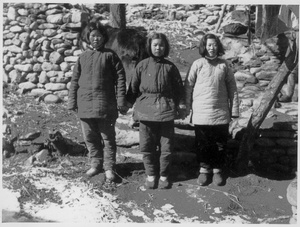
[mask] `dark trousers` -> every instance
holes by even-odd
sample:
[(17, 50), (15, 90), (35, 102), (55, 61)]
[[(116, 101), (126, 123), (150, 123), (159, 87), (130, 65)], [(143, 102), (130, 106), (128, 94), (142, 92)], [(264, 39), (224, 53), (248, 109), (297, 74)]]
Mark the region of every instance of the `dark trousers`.
[(149, 176), (157, 176), (158, 174), (161, 176), (169, 176), (169, 170), (171, 162), (171, 155), (173, 151), (174, 145), (174, 121), (163, 122), (141, 121), (139, 126), (140, 146), (140, 150), (143, 155), (143, 161), (146, 173)]
[(113, 170), (116, 160), (116, 147), (115, 134), (116, 136), (115, 129), (115, 121), (97, 118), (81, 118), (81, 123), (83, 135), (87, 148), (89, 152), (89, 156), (91, 163), (91, 167), (102, 168), (102, 162), (104, 170)]
[(222, 169), (225, 167), (226, 157), (226, 148), (228, 136), (229, 124), (222, 125), (195, 125), (195, 140), (197, 152), (198, 163), (200, 163), (200, 167), (207, 169)]

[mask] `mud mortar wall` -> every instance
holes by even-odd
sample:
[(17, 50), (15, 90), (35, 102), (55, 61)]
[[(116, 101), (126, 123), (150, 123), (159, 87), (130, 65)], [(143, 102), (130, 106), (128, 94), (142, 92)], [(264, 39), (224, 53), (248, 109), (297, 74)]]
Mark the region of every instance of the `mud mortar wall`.
[[(283, 173), (288, 174), (294, 174), (297, 170), (297, 146), (298, 136), (297, 129), (298, 125), (297, 121), (293, 121), (289, 122), (279, 121), (280, 122), (275, 122), (271, 125), (260, 129), (252, 151), (249, 155), (251, 161), (251, 165), (259, 168), (271, 173), (277, 172), (281, 174)], [(235, 138), (228, 141), (228, 148), (229, 152), (236, 156), (236, 154), (238, 151), (241, 139), (240, 135)]]
[(293, 122), (275, 122), (272, 128), (268, 129), (261, 129), (259, 133), (259, 138), (255, 142), (253, 152), (251, 155), (253, 160), (257, 162), (258, 165), (264, 168), (267, 168), (271, 171), (276, 171), (280, 173), (295, 173), (297, 170), (297, 122), (291, 123)]

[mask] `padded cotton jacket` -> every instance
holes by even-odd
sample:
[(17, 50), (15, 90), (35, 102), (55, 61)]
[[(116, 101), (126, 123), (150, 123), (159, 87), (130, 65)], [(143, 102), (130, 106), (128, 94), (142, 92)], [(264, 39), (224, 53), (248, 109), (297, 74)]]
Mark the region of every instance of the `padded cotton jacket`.
[(177, 109), (178, 105), (184, 102), (184, 95), (183, 97), (184, 90), (182, 80), (179, 72), (176, 66), (171, 62), (163, 58), (161, 59), (150, 57), (143, 60), (136, 65), (135, 73), (132, 78), (129, 86), (128, 95), (128, 101), (132, 104), (136, 101), (134, 112), (134, 119), (142, 121), (158, 121), (156, 122), (170, 121), (175, 119), (177, 115)]
[(109, 49), (102, 49), (101, 51), (91, 50), (87, 50), (80, 55), (74, 67), (69, 94), (68, 109), (78, 109), (78, 117), (83, 118), (95, 118), (116, 119), (118, 116), (117, 106), (125, 106), (126, 104), (125, 98), (126, 92), (126, 79), (124, 69), (122, 63), (117, 55)]
[(232, 116), (239, 117), (239, 103), (237, 89), (235, 79), (231, 70), (224, 59), (218, 58), (212, 61), (210, 61), (205, 58), (201, 58), (193, 62), (190, 68), (185, 81), (185, 90), (186, 104), (188, 109), (192, 108), (192, 114), (191, 123), (198, 125), (211, 125), (226, 124), (230, 122)]

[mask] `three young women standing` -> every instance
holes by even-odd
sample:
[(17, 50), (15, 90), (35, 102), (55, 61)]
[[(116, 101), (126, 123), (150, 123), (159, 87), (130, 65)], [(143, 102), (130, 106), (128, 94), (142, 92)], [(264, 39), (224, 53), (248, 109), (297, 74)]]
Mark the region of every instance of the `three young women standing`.
[[(139, 130), (140, 140), (140, 150), (143, 155), (143, 161), (147, 176), (145, 186), (150, 189), (158, 187), (165, 189), (171, 187), (170, 174), (171, 159), (174, 147), (174, 120), (178, 117), (183, 118), (192, 110), (191, 122), (195, 127), (195, 138), (197, 149), (197, 157), (200, 163), (200, 172), (197, 182), (201, 185), (207, 185), (212, 181), (217, 185), (224, 185), (224, 166), (226, 158), (226, 147), (229, 123), (232, 118), (239, 116), (238, 98), (237, 89), (234, 77), (226, 61), (219, 57), (225, 53), (219, 38), (212, 34), (205, 35), (200, 42), (199, 51), (201, 58), (193, 62), (187, 74), (184, 88), (180, 74), (176, 66), (166, 59), (170, 50), (170, 46), (166, 36), (161, 33), (154, 33), (147, 39), (147, 50), (150, 57), (141, 61), (137, 66), (130, 82), (127, 94), (127, 99), (131, 108), (135, 102), (134, 116), (135, 120), (140, 122)], [(96, 25), (91, 30), (89, 36), (90, 42), (94, 49), (84, 52), (79, 58), (75, 66), (70, 91), (68, 109), (77, 111), (80, 118), (84, 137), (91, 157), (91, 168), (86, 172), (90, 177), (100, 172), (103, 164), (107, 179), (114, 180), (114, 169), (116, 153), (115, 130), (115, 121), (118, 115), (118, 110), (125, 114), (128, 108), (125, 99), (125, 74), (120, 59), (112, 52), (103, 47), (107, 39), (107, 34), (101, 27)]]

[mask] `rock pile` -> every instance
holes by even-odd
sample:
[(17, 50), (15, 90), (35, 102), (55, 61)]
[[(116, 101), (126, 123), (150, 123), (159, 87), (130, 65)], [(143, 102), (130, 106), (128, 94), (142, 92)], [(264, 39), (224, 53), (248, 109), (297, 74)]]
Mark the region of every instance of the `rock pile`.
[(76, 9), (69, 10), (58, 4), (22, 3), (10, 5), (5, 9), (4, 18), (4, 28), (3, 33), (4, 45), (3, 50), (4, 82), (18, 84), (21, 93), (30, 92), (31, 95), (40, 96), (47, 94), (52, 94), (44, 100), (50, 103), (57, 102), (61, 99), (65, 99), (68, 94), (68, 90), (70, 79), (72, 75), (72, 68), (78, 57), (81, 51), (78, 45), (78, 33), (73, 30), (80, 29), (82, 22), (87, 20), (88, 14)]
[[(231, 5), (221, 5), (211, 5), (207, 4), (191, 5), (172, 5), (154, 4), (149, 5), (129, 5), (127, 8), (127, 21), (130, 22), (140, 18), (145, 19), (150, 19), (156, 21), (180, 21), (192, 24), (201, 24), (202, 28), (207, 31), (212, 31), (220, 28), (217, 28), (219, 19), (222, 19), (223, 12), (227, 12), (220, 29), (225, 32), (234, 35), (238, 35), (245, 34), (248, 29), (248, 13), (249, 9), (245, 6)], [(254, 22), (255, 16), (252, 11), (250, 11), (252, 26), (254, 26)]]
[[(78, 45), (78, 32), (83, 22), (88, 20), (89, 14), (77, 8), (66, 7), (66, 4), (17, 3), (11, 3), (4, 6), (3, 34), (4, 44), (3, 51), (4, 83), (11, 83), (18, 84), (20, 94), (27, 92), (34, 96), (43, 96), (44, 100), (49, 103), (59, 102), (61, 99), (66, 101), (70, 79), (72, 75), (72, 68), (78, 57), (81, 51)], [(167, 16), (160, 16), (162, 19), (182, 21), (189, 25), (197, 23), (202, 26), (194, 30), (190, 40), (198, 41), (194, 37), (199, 32), (212, 30), (218, 21), (221, 5), (201, 5), (191, 6), (189, 5), (177, 7), (173, 5), (160, 5), (159, 8), (155, 5), (144, 5), (140, 6), (128, 5), (127, 10), (127, 20), (129, 25), (137, 18), (152, 18), (153, 22), (159, 14)], [(102, 18), (107, 17), (107, 12), (102, 15)], [(93, 13), (98, 17), (100, 17), (99, 13)], [(176, 15), (172, 18), (169, 17), (175, 13)], [(155, 27), (149, 26), (150, 30)]]

